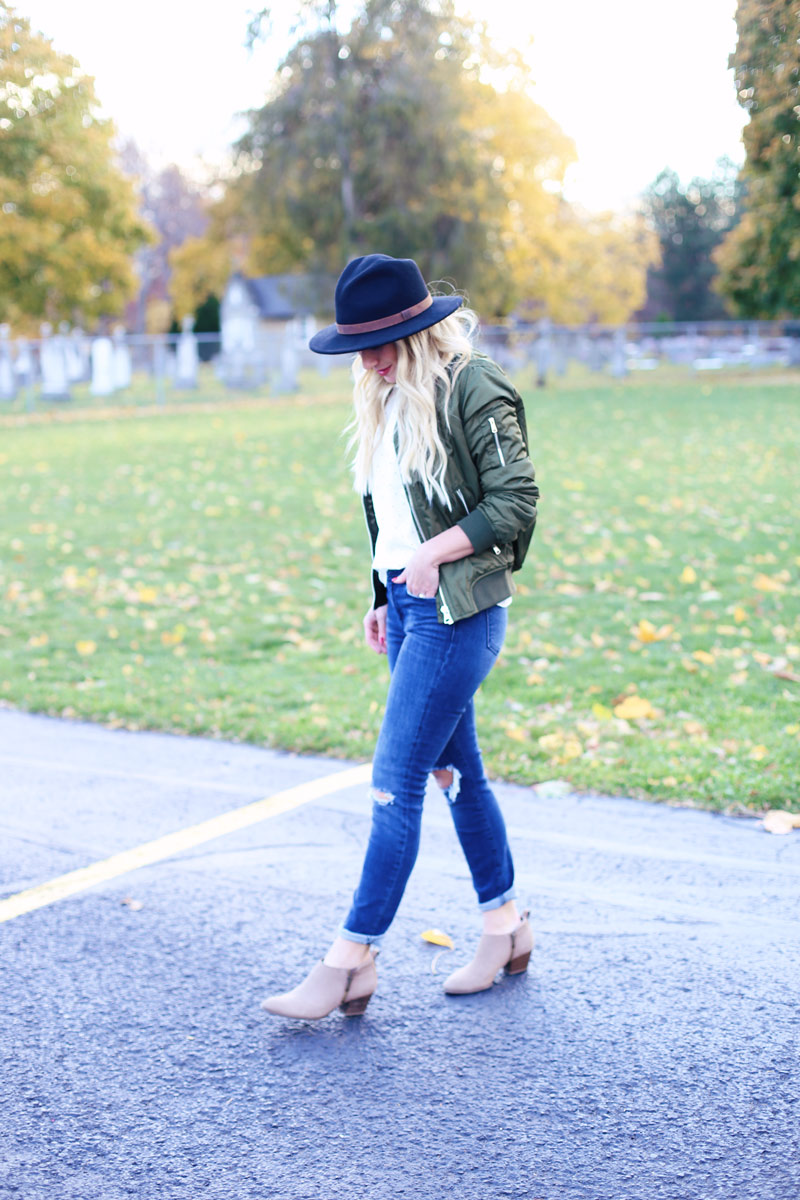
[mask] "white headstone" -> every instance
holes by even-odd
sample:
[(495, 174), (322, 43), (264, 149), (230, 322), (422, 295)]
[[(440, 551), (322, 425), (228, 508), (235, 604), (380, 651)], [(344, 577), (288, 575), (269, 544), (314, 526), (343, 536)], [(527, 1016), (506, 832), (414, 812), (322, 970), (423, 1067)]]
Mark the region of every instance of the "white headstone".
[(1, 324), (0, 329), (0, 400), (13, 400), (16, 394), (16, 383), (14, 369), (11, 356), (9, 338), (10, 328), (9, 324)]
[(197, 345), (197, 340), (193, 332), (194, 320), (192, 316), (185, 316), (182, 321), (182, 331), (178, 341), (176, 357), (175, 387), (184, 389), (188, 389), (197, 387), (199, 361)]
[(18, 339), (16, 360), (14, 364), (15, 373), (21, 387), (31, 387), (34, 381), (35, 367), (33, 356), (28, 342), (24, 339)]
[(67, 361), (67, 371), (70, 382), (75, 383), (85, 381), (89, 376), (89, 345), (84, 333), (79, 329), (74, 329), (68, 337), (66, 349)]
[(132, 380), (132, 364), (130, 351), (126, 341), (125, 329), (120, 326), (114, 330), (113, 349), (113, 376), (115, 389), (126, 389), (130, 387)]
[(52, 327), (48, 324), (42, 324), (41, 329), (42, 340), (40, 346), (41, 386), (41, 397), (52, 400), (64, 400), (70, 397), (65, 344), (66, 340), (62, 334), (52, 336)]
[(115, 391), (114, 374), (114, 348), (110, 338), (106, 336), (101, 336), (93, 340), (91, 348), (91, 380), (90, 391), (93, 396), (106, 396), (111, 394)]

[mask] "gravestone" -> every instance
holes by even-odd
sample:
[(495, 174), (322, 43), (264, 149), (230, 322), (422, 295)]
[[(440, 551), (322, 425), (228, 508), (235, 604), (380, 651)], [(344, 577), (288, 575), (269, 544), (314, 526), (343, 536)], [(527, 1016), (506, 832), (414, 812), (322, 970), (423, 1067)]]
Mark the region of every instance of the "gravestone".
[(126, 339), (125, 327), (119, 326), (114, 330), (113, 341), (113, 382), (116, 390), (124, 390), (130, 387), (132, 380), (132, 364), (130, 351)]
[(91, 348), (91, 378), (90, 391), (93, 396), (109, 396), (115, 391), (114, 374), (114, 349), (111, 339), (104, 335), (93, 340)]
[(40, 329), (41, 334), (40, 353), (41, 389), (42, 398), (54, 401), (64, 401), (70, 398), (69, 381), (67, 371), (66, 340), (63, 334), (53, 335), (51, 325), (45, 322)]
[(16, 381), (9, 340), (10, 328), (9, 324), (1, 324), (0, 329), (0, 400), (13, 400), (16, 395)]
[(90, 376), (89, 358), (89, 348), (87, 340), (82, 330), (76, 328), (69, 333), (66, 342), (67, 373), (70, 383), (85, 382)]
[(192, 389), (197, 386), (199, 361), (197, 339), (193, 331), (194, 319), (190, 314), (182, 319), (182, 331), (179, 337), (177, 346), (174, 383), (177, 388), (186, 389)]
[(612, 376), (616, 378), (624, 378), (627, 374), (626, 334), (624, 329), (616, 329), (613, 335), (610, 357), (610, 371)]
[(35, 362), (28, 340), (18, 338), (16, 360), (14, 366), (17, 379), (20, 387), (30, 389), (33, 385), (35, 378)]

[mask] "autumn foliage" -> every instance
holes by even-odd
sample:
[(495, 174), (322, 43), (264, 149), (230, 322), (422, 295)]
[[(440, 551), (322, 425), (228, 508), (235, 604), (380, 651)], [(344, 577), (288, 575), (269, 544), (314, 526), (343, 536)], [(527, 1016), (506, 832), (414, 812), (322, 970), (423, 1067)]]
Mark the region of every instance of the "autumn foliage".
[(29, 22), (0, 0), (0, 195), (0, 319), (21, 324), (43, 318), (88, 321), (120, 312), (135, 288), (131, 253), (149, 237), (147, 227), (138, 215), (134, 189), (115, 165), (111, 143), (113, 127), (97, 115), (93, 84), (73, 58), (56, 52), (47, 38), (33, 31)]
[[(376, 251), (416, 258), (428, 280), (453, 280), (485, 317), (502, 317), (515, 310), (568, 322), (625, 320), (643, 301), (647, 266), (657, 258), (656, 239), (638, 218), (584, 214), (564, 199), (564, 175), (576, 155), (572, 141), (534, 98), (529, 70), (517, 52), (498, 52), (481, 25), (459, 16), (450, 0), (367, 0), (344, 31), (336, 3), (302, 5), (306, 21), (272, 84), (266, 104), (249, 114), (249, 128), (238, 144), (238, 176), (231, 181), (212, 230), (175, 260), (187, 281), (224, 238), (241, 268), (252, 274), (320, 271), (335, 275), (351, 256)], [(182, 287), (183, 304), (201, 298)]]
[(800, 10), (795, 0), (739, 0), (736, 17), (739, 38), (731, 59), (739, 101), (750, 117), (743, 134), (746, 156), (742, 177), (746, 190), (743, 219), (728, 236), (716, 255), (720, 271), (720, 290), (741, 315), (770, 318), (800, 315)]

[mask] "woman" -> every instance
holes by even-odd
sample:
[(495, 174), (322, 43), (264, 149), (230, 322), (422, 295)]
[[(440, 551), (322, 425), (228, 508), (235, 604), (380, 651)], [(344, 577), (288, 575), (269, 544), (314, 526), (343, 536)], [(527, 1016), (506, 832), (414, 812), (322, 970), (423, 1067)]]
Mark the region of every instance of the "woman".
[(482, 911), (484, 931), (472, 962), (453, 973), (444, 983), (446, 993), (463, 994), (488, 989), (501, 967), (514, 974), (526, 970), (533, 942), (527, 919), (516, 907), (513, 866), (502, 815), (486, 778), (476, 737), (473, 697), (501, 650), (512, 591), (511, 571), (520, 566), (534, 527), (538, 492), (527, 451), (523, 403), (499, 367), (470, 347), (476, 320), (457, 296), (432, 297), (415, 262), (374, 254), (352, 261), (336, 285), (336, 323), (313, 336), (310, 349), (323, 354), (355, 354), (355, 483), (362, 495), (373, 551), (373, 603), (363, 622), (369, 648), (387, 654), (392, 678), (373, 764), (372, 827), (361, 877), (350, 911), (328, 952), (296, 989), (263, 1002), (267, 1012), (316, 1020), (340, 1006), (346, 1015), (362, 1014), (376, 986), (375, 949), (391, 923), (416, 857), (427, 778), (432, 773), (445, 792)]

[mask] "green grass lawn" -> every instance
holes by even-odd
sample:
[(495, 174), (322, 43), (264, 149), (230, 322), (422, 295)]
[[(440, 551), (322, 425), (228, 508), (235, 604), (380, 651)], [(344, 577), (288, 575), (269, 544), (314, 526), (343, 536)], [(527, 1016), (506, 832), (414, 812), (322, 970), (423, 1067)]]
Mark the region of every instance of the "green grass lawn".
[[(2, 419), (0, 451), (0, 698), (11, 706), (128, 727), (211, 735), (351, 758), (370, 757), (382, 712), (387, 666), (362, 645), (361, 618), (369, 603), (367, 535), (346, 468), (343, 429), (349, 417), (348, 375), (336, 371), (326, 383), (309, 373), (300, 396), (234, 400), (216, 395), (211, 380), (189, 406), (152, 410), (60, 407), (52, 418), (16, 416)], [(519, 582), (504, 652), (479, 696), (479, 717), (489, 772), (527, 784), (557, 777), (581, 788), (730, 810), (800, 809), (800, 605), (798, 597), (797, 468), (800, 449), (800, 378), (755, 375), (707, 381), (686, 375), (612, 382), (579, 374), (541, 391), (521, 377), (542, 496), (539, 527)]]

